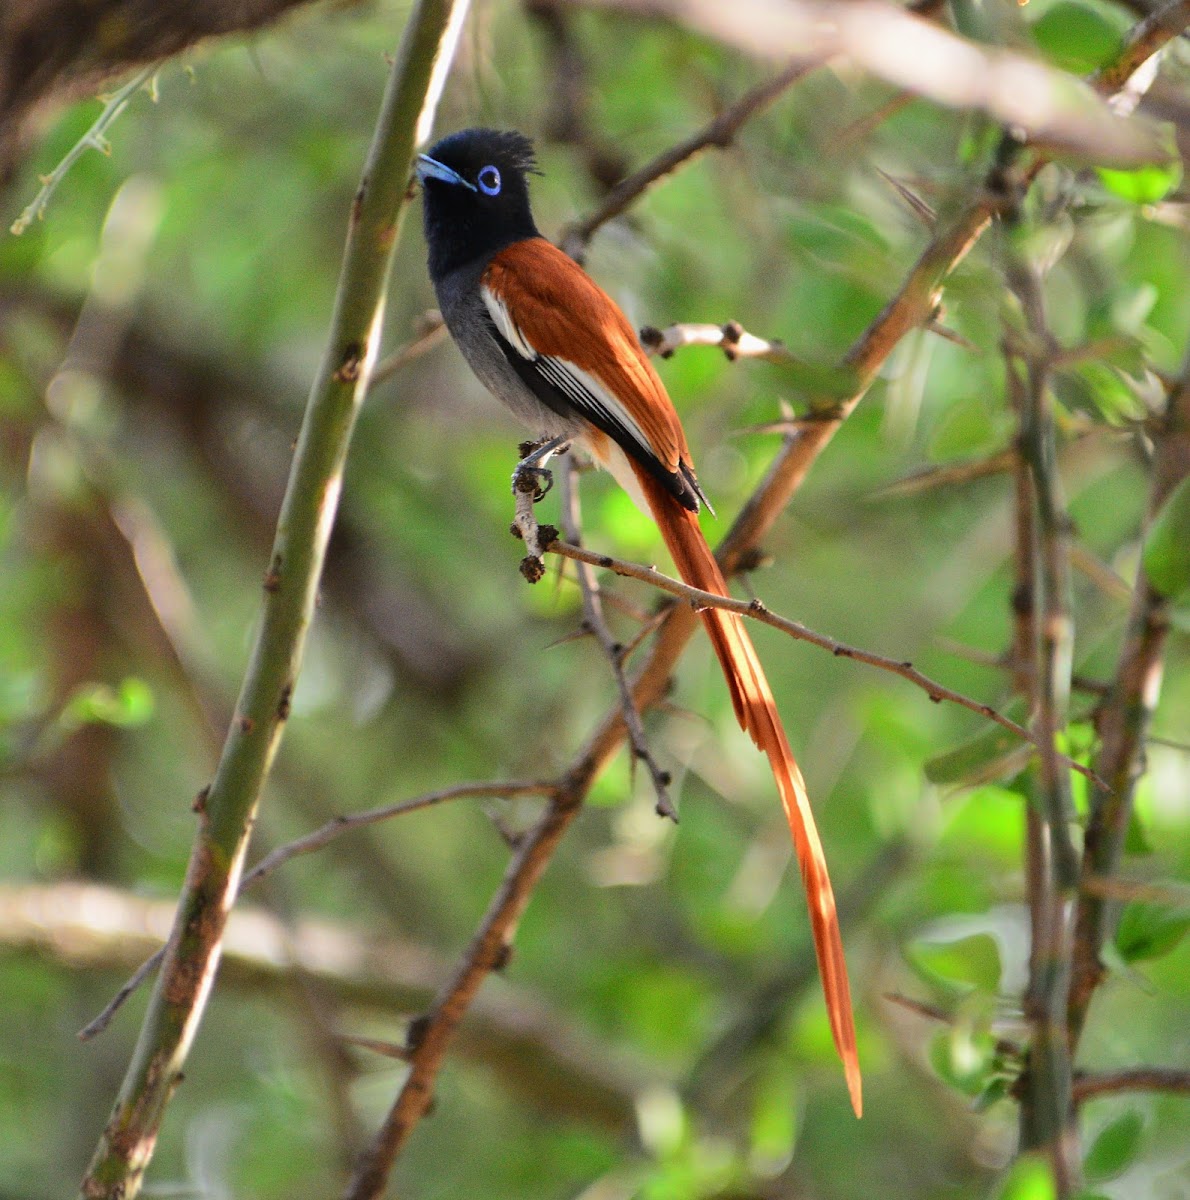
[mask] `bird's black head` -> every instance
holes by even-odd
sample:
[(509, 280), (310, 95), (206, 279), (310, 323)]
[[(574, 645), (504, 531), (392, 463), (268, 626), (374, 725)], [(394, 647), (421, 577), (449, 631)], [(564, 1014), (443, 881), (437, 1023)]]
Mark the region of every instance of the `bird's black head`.
[(456, 268), (487, 258), (510, 243), (538, 235), (529, 206), (527, 174), (536, 170), (533, 143), (521, 133), (478, 128), (463, 130), (443, 138), (416, 161), (416, 172), (423, 185), (423, 211), (431, 279), (436, 283)]

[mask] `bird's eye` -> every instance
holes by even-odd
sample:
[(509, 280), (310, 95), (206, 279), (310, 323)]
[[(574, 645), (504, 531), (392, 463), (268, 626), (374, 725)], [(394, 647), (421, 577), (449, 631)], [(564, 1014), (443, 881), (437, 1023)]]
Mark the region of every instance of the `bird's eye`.
[(482, 168), (479, 172), (477, 178), (479, 188), (485, 195), (494, 196), (500, 193), (501, 187), (501, 175), (495, 166), (490, 165)]

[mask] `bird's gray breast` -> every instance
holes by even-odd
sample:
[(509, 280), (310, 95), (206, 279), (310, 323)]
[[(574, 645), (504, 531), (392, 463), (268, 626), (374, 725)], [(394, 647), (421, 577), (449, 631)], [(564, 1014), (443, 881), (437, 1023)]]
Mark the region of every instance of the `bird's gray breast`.
[(486, 262), (460, 268), (444, 277), (436, 287), (438, 303), (448, 329), (471, 368), (482, 384), (520, 420), (531, 429), (543, 435), (573, 437), (581, 433), (585, 424), (579, 416), (567, 417), (552, 409), (540, 400), (521, 378), (510, 363), (507, 352), (481, 294), (481, 282)]

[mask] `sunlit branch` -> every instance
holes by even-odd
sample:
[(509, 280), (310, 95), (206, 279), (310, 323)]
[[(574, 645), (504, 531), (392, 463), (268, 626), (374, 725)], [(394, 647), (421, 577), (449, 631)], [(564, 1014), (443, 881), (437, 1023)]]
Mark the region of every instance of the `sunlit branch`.
[(679, 349), (689, 346), (702, 346), (720, 348), (729, 361), (745, 358), (752, 358), (782, 364), (800, 364), (799, 360), (778, 340), (767, 340), (751, 334), (737, 321), (730, 321), (722, 325), (699, 323), (685, 323), (672, 325), (661, 331), (648, 325), (639, 331), (641, 343), (649, 352), (666, 359)]

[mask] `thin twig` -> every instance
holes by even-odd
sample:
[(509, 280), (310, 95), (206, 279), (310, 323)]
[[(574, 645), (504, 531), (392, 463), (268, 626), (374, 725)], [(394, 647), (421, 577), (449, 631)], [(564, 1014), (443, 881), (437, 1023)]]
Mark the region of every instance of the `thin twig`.
[[(954, 1014), (935, 1004), (897, 992), (888, 992), (882, 997), (888, 1002), (930, 1020), (953, 1027), (956, 1020)], [(1012, 1058), (1019, 1058), (1022, 1052), (1019, 1044), (1007, 1038), (996, 1037), (993, 1043), (997, 1052), (1001, 1057)]]
[[(946, 687), (917, 670), (908, 662), (893, 659), (838, 641), (811, 629), (801, 623), (772, 612), (759, 600), (744, 601), (703, 591), (648, 567), (556, 540), (544, 550), (573, 560), (610, 570), (619, 575), (637, 579), (685, 600), (697, 610), (708, 607), (716, 607), (758, 620), (796, 638), (827, 650), (836, 657), (852, 659), (899, 676), (920, 688), (936, 703), (944, 701), (955, 703), (996, 723), (1030, 744), (1038, 745), (1035, 735), (991, 706)], [(1092, 778), (1094, 774), (1085, 766), (1063, 756), (1064, 765)]]
[(881, 105), (857, 118), (834, 134), (827, 149), (833, 153), (852, 152), (855, 144), (864, 141), (881, 125), (913, 102), (917, 98), (913, 93), (906, 91), (897, 91)]
[(749, 119), (773, 103), (812, 67), (802, 63), (795, 63), (763, 83), (748, 91), (701, 129), (682, 141), (664, 151), (619, 183), (590, 215), (564, 230), (559, 240), (560, 247), (577, 261), (582, 262), (588, 245), (595, 232), (604, 224), (623, 213), (657, 183), (713, 147), (724, 148), (730, 146), (738, 132)]
[[(347, 832), (378, 823), (456, 799), (483, 797), (508, 797), (520, 795), (550, 795), (554, 789), (552, 784), (530, 781), (497, 781), (458, 785), (396, 803), (337, 817), (312, 832), (270, 852), (241, 878), (235, 897), (237, 903), (248, 889), (293, 858), (317, 851)], [(102, 1011), (76, 1035), (85, 1042), (103, 1032), (121, 1006), (160, 963), (166, 952), (164, 946), (147, 959), (120, 989)]]
[(446, 340), (447, 334), (445, 324), (440, 313), (431, 309), (416, 322), (414, 336), (401, 346), (387, 355), (376, 364), (369, 382), (369, 392), (410, 363)]
[(136, 93), (147, 84), (154, 101), (156, 96), (152, 81), (162, 66), (162, 62), (154, 62), (134, 74), (131, 79), (110, 96), (103, 97), (104, 107), (98, 118), (78, 140), (49, 174), (41, 177), (41, 187), (37, 194), (10, 226), (10, 232), (19, 237), (34, 221), (43, 219), (49, 201), (55, 190), (77, 161), (90, 148), (107, 156), (112, 150), (104, 134), (123, 112)]
[[(1125, 637), (1109, 692), (1099, 708), (1097, 726), (1101, 741), (1095, 763), (1097, 772), (1107, 783), (1093, 794), (1085, 833), (1081, 883), (1075, 931), (1073, 979), (1069, 1003), (1071, 1036), (1077, 1045), (1094, 993), (1106, 973), (1100, 957), (1112, 931), (1116, 908), (1101, 891), (1086, 887), (1087, 881), (1109, 879), (1116, 874), (1124, 849), (1136, 783), (1143, 771), (1146, 736), (1160, 692), (1165, 648), (1170, 628), (1171, 603), (1148, 579), (1142, 565), (1134, 592)], [(1190, 354), (1187, 350), (1180, 380), (1168, 398), (1166, 411), (1154, 435), (1155, 453), (1146, 521), (1151, 521), (1174, 489), (1190, 474)]]
[(962, 485), (1010, 471), (1016, 458), (1015, 450), (1002, 450), (980, 458), (925, 467), (879, 488), (871, 494), (870, 498), (877, 501), (912, 496), (935, 489)]
[(77, 1036), (80, 1041), (87, 1041), (103, 1032), (108, 1026), (118, 1010), (153, 972), (157, 969), (164, 957), (164, 946), (147, 958), (117, 992), (112, 999), (94, 1019), (77, 1032)]
[[(611, 668), (619, 693), (633, 761), (642, 761), (650, 773), (656, 799), (656, 810), (659, 815), (678, 822), (677, 812), (668, 790), (672, 777), (658, 765), (652, 753), (624, 671), (625, 649), (614, 637), (608, 627), (602, 611), (602, 593), (594, 574), (588, 564), (575, 560), (577, 576), (581, 591), (585, 625), (598, 641)], [(571, 543), (578, 544), (580, 536), (579, 498), (572, 455), (567, 455), (563, 461), (561, 487), (561, 516), (564, 535)]]
[(1076, 1074), (1073, 1083), (1073, 1099), (1076, 1104), (1081, 1104), (1089, 1100), (1122, 1092), (1153, 1091), (1184, 1095), (1190, 1095), (1190, 1070), (1183, 1070), (1153, 1067), (1140, 1067), (1109, 1072), (1088, 1072)]
[(337, 817), (312, 832), (273, 850), (244, 875), (237, 897), (285, 863), (296, 857), (314, 852), (348, 832), (457, 799), (491, 797), (507, 798), (532, 795), (549, 796), (555, 790), (553, 784), (536, 781), (496, 781), (457, 785), (400, 802)]

